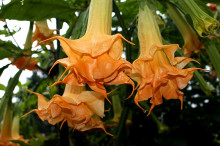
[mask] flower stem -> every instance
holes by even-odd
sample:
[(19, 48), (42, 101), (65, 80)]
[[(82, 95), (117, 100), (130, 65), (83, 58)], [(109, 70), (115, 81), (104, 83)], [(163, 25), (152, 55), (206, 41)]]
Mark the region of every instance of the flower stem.
[[(128, 117), (129, 110), (131, 101), (129, 100), (125, 100), (127, 101), (124, 101), (120, 118), (118, 126), (115, 131), (115, 135), (113, 144), (114, 146), (118, 146), (122, 144), (122, 135), (126, 122), (126, 121)], [(131, 40), (131, 37), (132, 33), (130, 33), (126, 27), (124, 22), (122, 18), (119, 10), (117, 6), (115, 1), (113, 0), (113, 11), (114, 11), (119, 22), (122, 28), (122, 30), (124, 34), (126, 39)], [(126, 60), (130, 62), (132, 61), (131, 45), (127, 43), (126, 44)], [(129, 92), (133, 90), (131, 86), (127, 86), (126, 90), (127, 95), (126, 96), (128, 97), (130, 93)]]
[[(162, 133), (167, 130), (168, 130), (169, 127), (160, 121), (158, 119), (155, 114), (151, 111), (150, 115), (149, 115), (152, 119), (157, 125), (158, 129), (158, 133)], [(145, 109), (149, 110), (150, 108), (150, 106), (145, 102), (140, 102), (140, 105)]]
[[(204, 41), (204, 44), (207, 52), (212, 64), (213, 64), (213, 66), (215, 69), (217, 73), (218, 78), (220, 79), (220, 62), (219, 64), (220, 60), (220, 55), (218, 49), (217, 49), (215, 44), (215, 40), (210, 40), (206, 39), (208, 40)], [(220, 82), (219, 83), (220, 85)]]

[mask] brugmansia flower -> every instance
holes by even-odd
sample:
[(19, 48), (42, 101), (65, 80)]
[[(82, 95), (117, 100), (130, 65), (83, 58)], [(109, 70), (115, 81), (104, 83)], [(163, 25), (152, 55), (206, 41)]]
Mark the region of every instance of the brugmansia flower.
[(30, 59), (30, 56), (23, 56), (17, 59), (15, 62), (13, 62), (14, 61), (14, 58), (10, 58), (10, 59), (13, 62), (12, 65), (15, 65), (18, 69), (22, 69), (25, 65), (28, 62), (29, 58), (30, 60), (29, 62), (24, 69), (27, 69), (32, 71), (32, 70), (37, 70), (39, 68), (36, 65), (38, 61), (36, 59), (32, 59), (32, 58)]
[[(24, 49), (26, 50), (23, 54), (26, 56), (22, 56), (18, 58), (17, 57), (16, 61), (14, 57), (10, 57), (9, 59), (12, 63), (12, 65), (15, 65), (18, 69), (22, 69), (25, 65), (25, 68), (23, 69), (27, 69), (33, 71), (31, 70), (36, 70), (39, 68), (36, 65), (38, 61), (38, 60), (30, 58), (31, 54), (30, 51), (31, 53), (32, 43), (31, 39), (32, 37), (32, 30), (33, 26), (30, 25), (30, 26), (26, 40), (25, 44), (24, 45)], [(28, 63), (26, 66), (27, 61)]]
[(196, 30), (201, 37), (204, 37), (210, 35), (208, 34), (213, 34), (215, 30), (217, 30), (219, 26), (219, 22), (215, 19), (211, 17), (207, 14), (201, 9), (200, 8), (194, 1), (195, 0), (181, 0), (179, 1), (178, 1), (187, 13), (191, 16), (193, 23), (193, 25)]
[(62, 96), (58, 95), (54, 95), (53, 98), (49, 101), (47, 101), (45, 97), (41, 94), (29, 91), (29, 92), (33, 93), (38, 96), (38, 108), (31, 111), (28, 114), (32, 112), (36, 112), (41, 120), (43, 121), (47, 120), (50, 124), (54, 125), (60, 122), (65, 123), (63, 122), (67, 122), (68, 126), (80, 131), (85, 131), (90, 130), (96, 128), (100, 128), (102, 129), (108, 134), (105, 130), (103, 123), (100, 119), (99, 117), (104, 117), (104, 97), (100, 94), (93, 91), (86, 91), (84, 90), (85, 86), (76, 86), (66, 85), (66, 87), (63, 95)]
[(16, 115), (12, 121), (12, 114), (13, 116), (12, 109), (9, 107), (7, 107), (5, 112), (3, 121), (1, 129), (0, 140), (0, 146), (20, 146), (20, 144), (14, 143), (9, 140), (17, 140), (27, 143), (28, 141), (29, 140), (24, 140), (22, 136), (19, 135), (19, 117), (16, 117)]
[[(32, 37), (32, 42), (37, 41), (37, 45), (40, 45), (40, 42), (46, 39), (48, 39), (56, 35), (54, 35), (54, 31), (56, 31), (56, 29), (51, 30), (51, 28), (50, 30), (47, 24), (47, 21), (46, 20), (44, 21), (36, 21), (35, 26), (36, 24), (36, 28), (34, 33)], [(53, 43), (50, 41), (44, 43), (47, 45), (50, 45), (51, 48), (54, 48)]]
[(66, 69), (70, 71), (68, 75), (61, 81), (62, 75), (60, 78), (55, 84), (59, 83), (63, 83), (73, 85), (82, 85), (87, 84), (91, 89), (104, 95), (108, 100), (106, 90), (104, 85), (109, 85), (130, 84), (134, 87), (134, 84), (130, 78), (124, 73), (125, 70), (128, 71), (132, 68), (130, 63), (123, 59), (121, 57), (123, 49), (122, 39), (125, 40), (121, 34), (110, 35), (111, 31), (112, 0), (92, 0), (90, 6), (89, 17), (86, 34), (82, 38), (75, 40), (70, 40), (60, 36), (56, 36), (50, 39), (59, 39), (60, 42), (68, 58), (61, 59), (56, 62), (55, 65), (58, 63), (62, 64)]
[(201, 48), (203, 48), (203, 46), (197, 35), (190, 25), (189, 25), (187, 21), (184, 17), (182, 13), (172, 4), (171, 3), (167, 3), (168, 8), (167, 11), (171, 17), (181, 33), (183, 37), (184, 41), (184, 46), (182, 47), (184, 54), (184, 56), (189, 57), (193, 54), (191, 53), (199, 53)]
[(145, 3), (141, 3), (141, 5), (139, 9), (138, 34), (140, 45), (140, 55), (138, 59), (134, 61), (133, 65), (135, 69), (133, 76), (134, 79), (138, 82), (139, 88), (135, 97), (135, 103), (144, 110), (138, 103), (140, 101), (145, 101), (151, 98), (150, 102), (151, 104), (150, 112), (156, 105), (162, 104), (162, 96), (166, 99), (179, 99), (181, 102), (181, 109), (182, 107), (183, 97), (183, 93), (178, 89), (182, 89), (186, 87), (188, 82), (192, 78), (193, 72), (198, 68), (181, 69), (189, 62), (193, 60), (185, 57), (174, 57), (174, 52), (180, 47), (176, 44), (170, 45), (163, 45), (159, 29), (157, 25), (153, 15), (148, 7)]

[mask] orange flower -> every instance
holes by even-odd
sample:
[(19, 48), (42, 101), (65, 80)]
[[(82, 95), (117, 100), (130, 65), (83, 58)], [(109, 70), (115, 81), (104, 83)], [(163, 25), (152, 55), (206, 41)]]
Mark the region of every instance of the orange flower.
[(46, 101), (45, 97), (42, 95), (38, 93), (32, 92), (28, 90), (28, 91), (37, 95), (38, 97), (38, 109), (35, 109), (24, 115), (24, 116), (32, 112), (36, 112), (41, 120), (43, 121), (47, 120), (50, 124), (54, 125), (60, 122), (65, 123), (63, 122), (67, 122), (68, 126), (80, 131), (85, 131), (96, 128), (100, 128), (102, 129), (108, 134), (105, 130), (103, 123), (100, 119), (99, 117), (104, 117), (104, 97), (100, 94), (93, 91), (84, 91), (85, 86), (76, 86), (66, 85), (66, 87), (63, 95), (62, 96), (58, 95), (54, 95), (52, 99), (50, 101)]
[(90, 10), (88, 24), (86, 34), (82, 38), (75, 40), (70, 40), (60, 36), (54, 37), (50, 39), (59, 39), (60, 42), (64, 50), (68, 57), (63, 59), (58, 60), (54, 65), (58, 63), (62, 64), (66, 69), (70, 71), (68, 75), (61, 81), (62, 75), (60, 78), (54, 85), (58, 83), (64, 83), (72, 85), (81, 85), (88, 84), (91, 89), (102, 94), (107, 98), (107, 94), (104, 85), (109, 85), (130, 84), (134, 87), (134, 84), (130, 78), (123, 72), (126, 70), (131, 70), (131, 64), (125, 60), (121, 58), (123, 50), (123, 46), (121, 38), (125, 40), (121, 34), (110, 35), (111, 29), (112, 0), (91, 0)]
[(204, 48), (203, 45), (199, 39), (197, 35), (190, 25), (189, 25), (187, 21), (184, 17), (183, 15), (176, 7), (169, 3), (167, 3), (168, 8), (167, 10), (169, 14), (177, 26), (183, 37), (184, 41), (184, 46), (181, 48), (183, 48), (184, 56), (189, 57), (191, 56), (193, 52), (195, 53), (199, 53), (201, 48)]
[(138, 82), (139, 88), (134, 100), (137, 105), (143, 109), (138, 102), (141, 101), (145, 101), (151, 98), (150, 102), (152, 105), (149, 114), (152, 109), (157, 105), (162, 104), (162, 95), (166, 99), (179, 99), (181, 102), (181, 109), (182, 107), (183, 97), (183, 93), (178, 89), (182, 89), (186, 87), (188, 82), (193, 76), (193, 71), (197, 70), (197, 68), (182, 69), (185, 65), (194, 60), (189, 58), (183, 57), (174, 57), (174, 52), (180, 47), (176, 44), (172, 45), (162, 45), (162, 41), (158, 26), (150, 10), (146, 4), (144, 4), (143, 9), (139, 8), (138, 36), (140, 43), (140, 55), (138, 59), (134, 61), (133, 66), (134, 64), (135, 71), (132, 77)]
[[(14, 60), (14, 58), (12, 57), (9, 59), (13, 62), (12, 65), (14, 65), (19, 69), (23, 68), (27, 62), (29, 60), (30, 56), (23, 56), (19, 58), (14, 62), (13, 63)], [(32, 71), (33, 70), (37, 70), (38, 68), (36, 65), (38, 61), (34, 59), (31, 58), (29, 62), (25, 68), (23, 69), (27, 69)]]
[[(47, 24), (47, 21), (46, 20), (44, 21), (36, 21), (35, 26), (36, 24), (36, 28), (34, 34), (32, 36), (32, 42), (36, 41), (38, 42), (37, 45), (40, 45), (40, 42), (46, 39), (48, 39), (56, 35), (52, 34), (55, 33), (53, 32), (57, 30), (55, 29), (51, 30), (51, 28), (50, 30)], [(53, 43), (50, 41), (44, 43), (47, 45), (50, 45), (51, 48), (54, 48)]]
[[(16, 61), (14, 58), (15, 57), (10, 57), (9, 59), (12, 63), (12, 65), (14, 65), (19, 69), (23, 68), (26, 65), (26, 66), (24, 69), (32, 70), (36, 70), (39, 68), (36, 65), (38, 61), (38, 60), (30, 58), (31, 54), (32, 42), (31, 43), (32, 32), (32, 28), (34, 27), (30, 26), (27, 36), (26, 41), (24, 45), (24, 50), (26, 50), (22, 53), (27, 56), (22, 56), (20, 57), (19, 55), (19, 59), (18, 57)], [(29, 63), (27, 65), (25, 64), (27, 63), (29, 59), (30, 59)]]

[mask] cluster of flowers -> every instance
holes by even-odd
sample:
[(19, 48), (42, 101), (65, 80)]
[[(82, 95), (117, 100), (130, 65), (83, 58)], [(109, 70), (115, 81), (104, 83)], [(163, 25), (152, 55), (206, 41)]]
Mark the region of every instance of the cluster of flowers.
[[(195, 60), (188, 58), (193, 52), (197, 53), (202, 46), (195, 32), (183, 17), (180, 11), (176, 10), (172, 5), (168, 4), (168, 10), (183, 35), (185, 43), (184, 48), (185, 57), (175, 57), (175, 53), (179, 46), (178, 44), (167, 45), (163, 45), (159, 28), (154, 15), (146, 4), (140, 5), (138, 19), (138, 36), (140, 44), (140, 56), (132, 64), (122, 58), (123, 46), (122, 39), (133, 45), (120, 34), (111, 35), (112, 0), (91, 0), (89, 13), (89, 17), (86, 34), (82, 38), (74, 40), (70, 40), (60, 36), (52, 36), (54, 30), (50, 30), (50, 34), (43, 37), (34, 37), (34, 39), (43, 38), (40, 41), (48, 42), (55, 39), (59, 40), (63, 49), (68, 58), (58, 59), (53, 65), (60, 64), (67, 69), (54, 85), (59, 83), (66, 84), (65, 90), (62, 96), (56, 95), (49, 101), (41, 94), (29, 91), (38, 96), (38, 108), (30, 112), (36, 112), (42, 121), (46, 120), (53, 125), (62, 122), (67, 122), (68, 126), (80, 131), (84, 131), (96, 128), (101, 128), (107, 133), (103, 123), (100, 118), (104, 118), (104, 98), (110, 102), (107, 96), (108, 94), (104, 85), (113, 85), (128, 84), (132, 86), (134, 91), (135, 85), (131, 78), (137, 82), (138, 89), (134, 101), (141, 109), (145, 110), (139, 104), (140, 101), (145, 101), (150, 99), (151, 107), (149, 113), (157, 105), (162, 104), (163, 101), (162, 96), (166, 99), (180, 99), (182, 109), (183, 98), (183, 94), (179, 89), (185, 88), (192, 77), (194, 71), (200, 68), (191, 68), (183, 69), (189, 62)], [(85, 87), (86, 83), (93, 91), (86, 91)], [(37, 27), (37, 32), (43, 27)], [(66, 75), (67, 70), (68, 74)]]

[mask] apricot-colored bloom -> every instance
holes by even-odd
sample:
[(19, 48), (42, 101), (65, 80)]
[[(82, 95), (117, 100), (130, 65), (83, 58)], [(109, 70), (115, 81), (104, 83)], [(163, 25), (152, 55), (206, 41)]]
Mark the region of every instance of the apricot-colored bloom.
[(0, 146), (20, 146), (20, 144), (11, 142), (10, 140), (18, 140), (23, 142), (26, 143), (29, 141), (24, 139), (23, 138), (20, 134), (19, 136), (19, 117), (15, 116), (12, 121), (12, 114), (13, 116), (12, 109), (8, 107), (7, 107), (5, 112), (3, 121), (1, 129), (0, 140)]
[(52, 99), (49, 101), (46, 100), (44, 96), (38, 93), (32, 92), (38, 96), (38, 109), (35, 109), (30, 112), (35, 112), (36, 112), (41, 120), (43, 121), (47, 120), (50, 124), (54, 125), (60, 122), (65, 123), (63, 122), (67, 122), (68, 126), (80, 131), (85, 131), (96, 128), (100, 128), (102, 129), (108, 134), (105, 130), (103, 123), (100, 119), (99, 117), (104, 117), (104, 97), (100, 94), (96, 92), (92, 91), (84, 91), (85, 86), (76, 86), (66, 85), (66, 87), (63, 95), (62, 96), (58, 95), (54, 95)]
[(183, 15), (173, 4), (169, 3), (167, 3), (168, 8), (167, 11), (171, 17), (181, 33), (183, 37), (184, 41), (184, 46), (182, 47), (184, 54), (184, 56), (189, 57), (193, 54), (191, 53), (199, 53), (201, 48), (203, 48), (203, 46), (197, 35), (190, 25), (189, 24)]
[[(48, 39), (54, 36), (55, 36), (54, 31), (56, 31), (56, 29), (51, 29), (53, 30), (49, 29), (49, 28), (47, 24), (47, 23), (46, 19), (45, 21), (36, 21), (36, 24), (35, 22), (36, 27), (35, 31), (32, 36), (32, 42), (37, 41), (37, 45), (40, 45), (41, 41), (46, 40), (44, 39)], [(50, 47), (54, 48), (53, 43), (50, 41), (44, 43), (47, 45), (50, 45)]]
[[(30, 56), (23, 56), (19, 58), (14, 62), (13, 63), (14, 60), (14, 58), (12, 57), (9, 59), (13, 62), (12, 65), (14, 65), (19, 69), (23, 68), (27, 62), (29, 60)], [(36, 65), (38, 61), (36, 59), (32, 59), (32, 57), (29, 62), (24, 69), (33, 70), (37, 70), (38, 68)]]
[(131, 71), (131, 64), (125, 60), (121, 58), (123, 50), (123, 46), (121, 38), (124, 39), (121, 34), (110, 35), (111, 31), (111, 22), (112, 4), (112, 0), (91, 0), (88, 24), (86, 34), (82, 38), (75, 40), (70, 40), (60, 36), (54, 37), (50, 39), (59, 39), (60, 42), (64, 50), (68, 57), (63, 59), (58, 60), (54, 65), (58, 63), (62, 64), (66, 69), (70, 71), (68, 75), (61, 81), (62, 76), (55, 84), (60, 83), (64, 83), (72, 85), (82, 85), (87, 84), (93, 90), (102, 94), (107, 98), (107, 94), (104, 85), (109, 85), (130, 84), (134, 87), (134, 84), (130, 78), (123, 72), (126, 70)]
[(198, 6), (194, 0), (182, 0), (178, 1), (186, 12), (189, 14), (192, 19), (193, 23), (193, 25), (195, 29), (201, 37), (207, 37), (209, 35), (214, 33), (219, 27), (220, 23), (218, 21), (207, 14)]
[(157, 105), (162, 104), (162, 95), (166, 99), (179, 99), (181, 102), (181, 109), (182, 107), (183, 97), (183, 93), (178, 89), (182, 89), (186, 87), (188, 82), (192, 78), (193, 72), (198, 68), (181, 69), (188, 63), (193, 60), (185, 57), (174, 57), (174, 52), (180, 47), (176, 44), (170, 45), (163, 45), (159, 29), (154, 18), (150, 10), (147, 5), (144, 3), (140, 5), (144, 8), (139, 8), (138, 35), (140, 43), (140, 55), (138, 59), (134, 61), (133, 65), (135, 69), (133, 76), (134, 79), (138, 82), (139, 88), (136, 95), (134, 100), (137, 105), (143, 109), (138, 102), (141, 101), (145, 101), (151, 98), (150, 103), (152, 104), (150, 111)]

